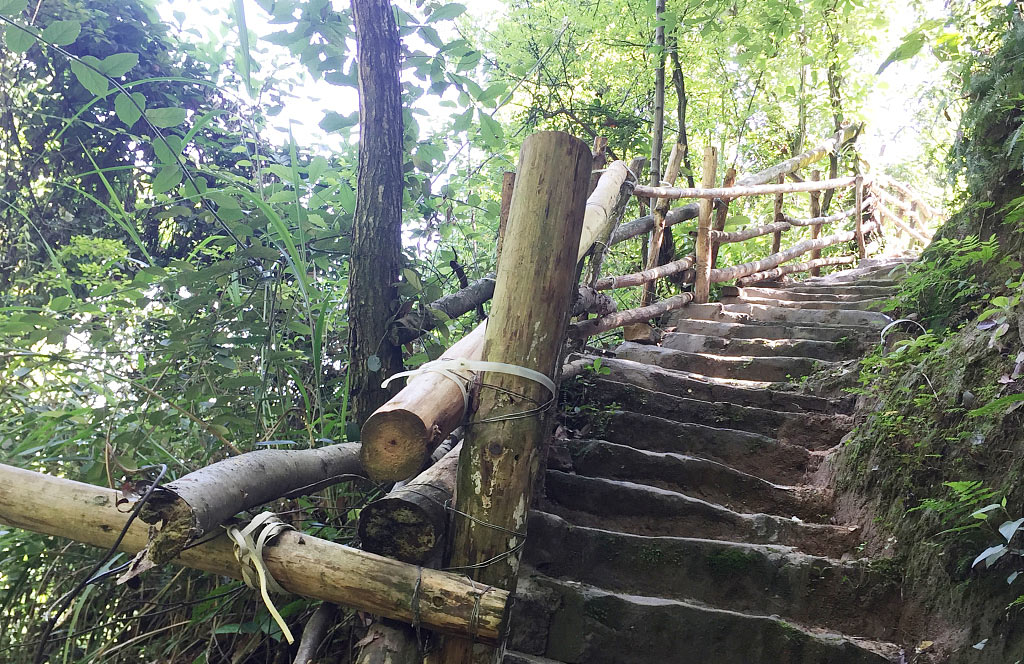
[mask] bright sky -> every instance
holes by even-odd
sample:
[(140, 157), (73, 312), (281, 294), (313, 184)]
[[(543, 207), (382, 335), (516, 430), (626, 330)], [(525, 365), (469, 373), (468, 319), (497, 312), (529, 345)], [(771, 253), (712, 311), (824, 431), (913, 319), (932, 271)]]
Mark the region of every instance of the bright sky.
[[(878, 77), (864, 110), (868, 129), (860, 144), (866, 158), (876, 170), (920, 154), (914, 111), (917, 106), (914, 99), (922, 83), (939, 83), (941, 73), (927, 58), (895, 63)], [(297, 101), (287, 105), (281, 115), (270, 121), (279, 131), (287, 132), (290, 123), (298, 141), (305, 146), (322, 145), (328, 148), (337, 147), (340, 138), (325, 135), (317, 125), (326, 109), (348, 114), (357, 108), (358, 101), (355, 89), (308, 80), (293, 92)], [(195, 29), (206, 35), (214, 34), (219, 38), (229, 21), (231, 0), (167, 0), (157, 7), (168, 22), (177, 23), (172, 14), (175, 10), (186, 13), (185, 27)], [(891, 27), (880, 39), (878, 56), (863, 65), (873, 72), (885, 57), (914, 26), (915, 16), (909, 2), (892, 2), (889, 8)], [(505, 5), (499, 0), (462, 0), (474, 20), (484, 28), (497, 23)], [(250, 30), (260, 36), (281, 28), (268, 23), (268, 17), (253, 0), (245, 0), (246, 16)], [(929, 16), (944, 15), (943, 0), (924, 0)], [(436, 105), (437, 99), (429, 98), (423, 106), (431, 115), (447, 118), (447, 111)], [(335, 7), (348, 6), (348, 0), (332, 0)], [(420, 119), (421, 124), (429, 124), (429, 117)], [(296, 65), (294, 72), (304, 71)]]

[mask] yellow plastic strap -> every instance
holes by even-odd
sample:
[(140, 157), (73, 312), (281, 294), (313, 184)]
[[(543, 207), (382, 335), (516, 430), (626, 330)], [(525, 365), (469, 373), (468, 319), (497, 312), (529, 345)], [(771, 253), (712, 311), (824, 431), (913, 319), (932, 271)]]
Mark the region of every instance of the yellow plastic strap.
[(385, 388), (394, 380), (401, 377), (411, 377), (430, 372), (440, 373), (457, 384), (464, 398), (464, 411), (469, 412), (469, 394), (467, 386), (474, 378), (465, 372), (493, 372), (514, 375), (542, 384), (555, 397), (557, 393), (557, 388), (554, 382), (547, 376), (539, 371), (516, 365), (506, 363), (476, 360), (469, 360), (461, 358), (443, 358), (423, 364), (416, 369), (395, 374), (383, 382), (381, 387)]
[(241, 529), (234, 526), (227, 526), (226, 530), (234, 545), (235, 556), (240, 563), (243, 580), (250, 588), (259, 590), (265, 605), (289, 644), (294, 644), (294, 637), (270, 597), (269, 592), (281, 594), (288, 593), (276, 581), (266, 568), (263, 558), (263, 549), (267, 542), (283, 531), (294, 528), (278, 519), (273, 512), (263, 512), (255, 517), (248, 525)]

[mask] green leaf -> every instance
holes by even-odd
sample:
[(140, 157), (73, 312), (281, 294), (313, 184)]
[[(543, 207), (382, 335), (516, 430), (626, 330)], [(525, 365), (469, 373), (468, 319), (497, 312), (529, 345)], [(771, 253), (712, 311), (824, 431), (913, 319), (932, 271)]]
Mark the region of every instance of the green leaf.
[(329, 110), (319, 124), (320, 128), (327, 132), (333, 132), (338, 130), (356, 125), (359, 119), (358, 112), (354, 112), (348, 116)]
[(74, 43), (81, 31), (81, 25), (78, 21), (68, 20), (62, 20), (51, 23), (43, 30), (42, 35), (43, 40), (58, 46), (64, 46)]
[(240, 54), (238, 59), (243, 80), (247, 91), (250, 97), (255, 97), (255, 92), (252, 84), (251, 73), (253, 60), (251, 54), (250, 46), (243, 0), (235, 0), (233, 4), (234, 14), (238, 29), (240, 42), (239, 45)]
[(153, 193), (157, 194), (166, 192), (178, 185), (181, 182), (183, 175), (181, 168), (176, 164), (170, 164), (162, 168), (152, 182), (152, 187)]
[(432, 23), (436, 21), (453, 19), (463, 14), (467, 10), (464, 5), (457, 3), (449, 3), (440, 7), (432, 13), (427, 19), (427, 23)]
[(0, 0), (0, 15), (11, 17), (18, 15), (27, 9), (28, 4), (28, 0)]
[(5, 43), (8, 49), (15, 53), (24, 53), (35, 43), (36, 39), (34, 35), (14, 25), (7, 25), (5, 32)]
[(71, 69), (79, 83), (91, 93), (97, 96), (102, 96), (106, 95), (109, 89), (107, 77), (92, 67), (100, 68), (101, 62), (95, 56), (83, 56), (80, 61), (76, 60), (71, 62)]
[(129, 97), (123, 93), (119, 93), (115, 99), (114, 105), (117, 116), (124, 124), (130, 128), (138, 121), (142, 114), (140, 108), (144, 110), (146, 103), (145, 95), (135, 92)]
[(895, 49), (890, 54), (877, 70), (875, 75), (880, 75), (887, 67), (895, 62), (908, 59), (912, 57), (918, 53), (924, 45), (926, 37), (923, 33), (915, 32), (904, 37), (904, 41)]
[(99, 69), (112, 78), (118, 78), (124, 75), (139, 63), (139, 53), (125, 53), (118, 53), (107, 57), (100, 61)]
[(487, 114), (481, 112), (478, 113), (481, 127), (481, 133), (487, 146), (496, 149), (502, 147), (504, 143), (504, 134), (501, 125), (495, 120)]
[(173, 107), (147, 109), (145, 112), (147, 119), (159, 128), (168, 128), (176, 126), (185, 121), (187, 115), (185, 109)]

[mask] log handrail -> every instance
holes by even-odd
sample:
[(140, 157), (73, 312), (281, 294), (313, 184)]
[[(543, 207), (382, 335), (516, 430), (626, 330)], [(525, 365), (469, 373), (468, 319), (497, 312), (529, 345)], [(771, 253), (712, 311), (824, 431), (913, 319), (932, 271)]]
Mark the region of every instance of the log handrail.
[[(751, 196), (823, 191), (849, 187), (856, 184), (856, 175), (826, 180), (726, 187), (692, 188), (669, 187), (665, 186), (657, 187), (638, 185), (634, 190), (634, 195), (643, 198), (655, 197), (669, 199), (695, 198), (700, 199), (732, 199)], [(870, 182), (869, 177), (864, 177), (865, 186)]]

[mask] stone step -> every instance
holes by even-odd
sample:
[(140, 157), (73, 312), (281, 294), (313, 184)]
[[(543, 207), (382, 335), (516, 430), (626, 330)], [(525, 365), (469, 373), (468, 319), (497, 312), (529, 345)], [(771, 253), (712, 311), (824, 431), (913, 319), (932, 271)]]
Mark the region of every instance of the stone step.
[(816, 469), (821, 458), (804, 447), (751, 432), (718, 428), (625, 411), (612, 412), (595, 423), (585, 436), (649, 451), (679, 453), (726, 463), (741, 471), (756, 474), (764, 479), (787, 485), (799, 483), (807, 473)]
[(539, 655), (570, 664), (649, 664), (655, 662), (726, 664), (882, 664), (895, 661), (896, 647), (888, 644), (858, 640), (832, 633), (814, 631), (788, 623), (779, 618), (711, 608), (691, 602), (611, 592), (581, 583), (558, 580), (524, 569), (512, 611), (512, 639), (510, 645), (515, 651)]
[[(800, 412), (794, 412), (780, 408), (778, 403), (773, 407), (744, 406), (726, 401), (707, 401), (695, 398), (681, 397), (602, 377), (588, 379), (586, 391), (582, 396), (591, 405), (642, 413), (656, 413), (665, 419), (722, 428), (736, 429), (761, 434), (815, 450), (824, 450), (835, 446), (852, 427), (852, 419), (849, 415)], [(788, 393), (780, 393), (781, 399)]]
[(625, 342), (615, 349), (616, 357), (658, 366), (666, 369), (689, 372), (711, 377), (764, 382), (794, 382), (801, 377), (831, 367), (834, 363), (811, 358), (782, 356), (724, 356), (701, 353), (693, 353), (661, 347)]
[(868, 274), (861, 273), (855, 274), (848, 272), (831, 275), (825, 277), (809, 278), (797, 283), (813, 286), (871, 286), (891, 288), (897, 287), (903, 278), (902, 274), (889, 276), (887, 272), (880, 271)]
[(797, 518), (761, 513), (740, 513), (719, 505), (674, 491), (640, 483), (577, 475), (549, 469), (545, 475), (546, 496), (542, 510), (556, 514), (575, 524), (643, 535), (695, 537), (760, 544), (780, 544), (795, 547), (806, 553), (837, 557), (852, 550), (860, 541), (858, 528), (805, 522)]
[(818, 284), (810, 284), (806, 282), (797, 282), (793, 284), (772, 288), (762, 287), (762, 290), (772, 290), (782, 292), (791, 292), (809, 295), (839, 295), (852, 296), (859, 299), (872, 298), (888, 298), (893, 296), (897, 289), (893, 286), (836, 285)]
[(678, 332), (716, 336), (727, 339), (792, 339), (822, 341), (841, 343), (850, 339), (877, 339), (878, 331), (875, 327), (855, 326), (813, 326), (752, 321), (720, 321), (688, 319), (678, 314), (672, 314), (668, 326), (674, 326)]
[(772, 356), (803, 357), (823, 360), (852, 359), (861, 355), (865, 349), (865, 345), (850, 337), (846, 342), (836, 342), (793, 339), (729, 339), (716, 336), (677, 332), (665, 334), (662, 338), (661, 347), (669, 349), (694, 353), (708, 353), (723, 356), (743, 356), (766, 357)]
[(642, 536), (574, 525), (557, 516), (537, 511), (531, 513), (528, 530), (529, 536), (524, 554), (527, 565), (548, 576), (580, 582), (617, 592), (628, 592), (679, 600), (695, 600), (721, 609), (781, 616), (810, 626), (840, 630), (848, 634), (878, 639), (895, 638), (901, 604), (898, 572), (889, 563), (875, 564), (865, 560), (845, 561), (805, 554), (785, 546), (749, 544), (695, 538)]
[(822, 302), (849, 303), (879, 300), (886, 301), (885, 295), (877, 292), (870, 292), (865, 294), (853, 293), (839, 294), (804, 292), (800, 291), (798, 284), (791, 287), (770, 288), (758, 287), (730, 287), (722, 292), (730, 297), (751, 298), (763, 298), (779, 300), (787, 300), (797, 302)]
[(512, 651), (506, 651), (502, 659), (503, 664), (565, 664), (565, 663), (543, 657)]
[(722, 297), (719, 301), (723, 304), (756, 304), (760, 305), (804, 309), (877, 311), (881, 311), (890, 300), (883, 298), (865, 299), (850, 301), (833, 302), (816, 300), (796, 301), (786, 299), (745, 295), (740, 297)]
[(665, 369), (655, 366), (618, 358), (602, 358), (602, 369), (609, 372), (603, 376), (609, 380), (630, 384), (646, 389), (683, 397), (708, 401), (729, 402), (743, 406), (778, 409), (790, 412), (851, 413), (854, 402), (851, 396), (839, 400), (773, 389), (757, 389), (730, 384), (689, 373)]
[(580, 440), (567, 441), (575, 472), (580, 475), (633, 482), (663, 488), (716, 504), (741, 513), (769, 513), (796, 517), (809, 522), (825, 522), (830, 518), (832, 507), (828, 493), (813, 487), (779, 485), (714, 461), (676, 453), (654, 452), (599, 440)]
[(833, 325), (840, 326), (884, 327), (891, 319), (883, 313), (839, 310), (794, 309), (753, 304), (726, 304), (718, 303), (696, 304), (692, 303), (677, 311), (674, 318), (676, 326), (685, 331), (685, 320), (708, 320), (740, 323), (750, 321), (756, 321), (770, 323), (784, 323), (803, 326)]

